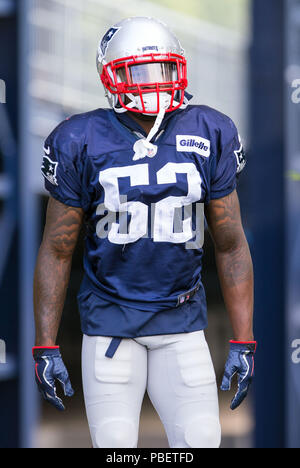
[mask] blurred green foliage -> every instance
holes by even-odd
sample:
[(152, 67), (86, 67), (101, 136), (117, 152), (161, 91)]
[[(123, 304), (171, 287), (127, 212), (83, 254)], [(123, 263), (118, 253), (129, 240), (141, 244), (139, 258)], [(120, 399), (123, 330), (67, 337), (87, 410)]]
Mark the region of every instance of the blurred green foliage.
[(218, 24), (222, 26), (228, 27), (238, 31), (242, 31), (248, 27), (250, 0), (150, 0), (153, 2), (177, 11), (181, 11), (189, 15), (194, 16), (209, 22)]

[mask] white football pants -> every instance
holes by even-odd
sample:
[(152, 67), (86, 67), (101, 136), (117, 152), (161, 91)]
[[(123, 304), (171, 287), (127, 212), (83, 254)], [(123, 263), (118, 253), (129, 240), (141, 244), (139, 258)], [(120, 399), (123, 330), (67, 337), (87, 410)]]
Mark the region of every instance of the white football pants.
[(123, 339), (112, 359), (104, 356), (111, 341), (110, 337), (83, 337), (82, 362), (83, 386), (87, 416), (94, 448), (137, 448), (140, 413), (143, 399), (146, 390), (164, 426), (171, 448), (219, 448), (221, 437), (216, 379), (211, 357), (203, 331), (193, 333), (153, 336), (131, 339)]

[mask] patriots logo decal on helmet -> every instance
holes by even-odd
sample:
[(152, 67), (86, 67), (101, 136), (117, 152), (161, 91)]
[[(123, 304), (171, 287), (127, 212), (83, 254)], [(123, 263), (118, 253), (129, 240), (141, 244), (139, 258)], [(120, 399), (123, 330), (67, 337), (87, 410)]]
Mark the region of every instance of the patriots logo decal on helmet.
[(99, 55), (103, 58), (105, 57), (108, 44), (112, 39), (117, 32), (122, 28), (118, 27), (111, 27), (104, 36), (101, 41), (99, 47)]
[(53, 161), (49, 158), (46, 156), (44, 156), (42, 165), (41, 170), (44, 177), (52, 184), (57, 186), (58, 185), (57, 181), (57, 177), (56, 177), (58, 162)]

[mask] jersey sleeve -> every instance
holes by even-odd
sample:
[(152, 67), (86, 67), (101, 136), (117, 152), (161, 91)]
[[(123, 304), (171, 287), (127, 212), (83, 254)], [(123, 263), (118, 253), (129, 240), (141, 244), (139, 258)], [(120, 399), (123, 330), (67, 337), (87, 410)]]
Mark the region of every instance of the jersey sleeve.
[(65, 204), (70, 206), (79, 207), (83, 206), (82, 198), (81, 175), (81, 146), (79, 141), (68, 127), (67, 123), (62, 123), (54, 130), (46, 140), (44, 146), (44, 155), (41, 170), (44, 180), (46, 189), (52, 197)]
[(246, 159), (242, 141), (234, 124), (229, 118), (227, 123), (220, 131), (219, 150), (215, 162), (213, 173), (211, 178), (210, 197), (211, 199), (215, 199), (225, 197), (235, 190), (237, 181), (237, 177), (243, 170), (246, 164)]

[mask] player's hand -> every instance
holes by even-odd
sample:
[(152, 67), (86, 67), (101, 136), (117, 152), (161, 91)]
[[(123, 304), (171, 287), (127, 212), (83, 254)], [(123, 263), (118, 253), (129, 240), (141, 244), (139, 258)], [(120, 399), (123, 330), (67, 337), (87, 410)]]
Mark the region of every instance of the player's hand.
[(62, 385), (65, 395), (70, 397), (74, 394), (66, 367), (65, 366), (60, 353), (59, 347), (47, 348), (49, 347), (34, 347), (32, 351), (35, 362), (35, 377), (38, 388), (44, 399), (60, 411), (64, 411), (65, 409), (63, 402), (57, 395), (55, 381), (58, 380)]
[(238, 389), (231, 403), (231, 409), (234, 410), (241, 404), (246, 397), (254, 375), (254, 356), (256, 349), (256, 342), (242, 342), (230, 341), (230, 352), (225, 367), (225, 371), (221, 387), (221, 390), (226, 391), (230, 390), (231, 386), (231, 381), (234, 375), (237, 374), (238, 380)]

